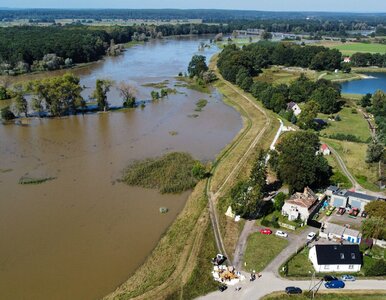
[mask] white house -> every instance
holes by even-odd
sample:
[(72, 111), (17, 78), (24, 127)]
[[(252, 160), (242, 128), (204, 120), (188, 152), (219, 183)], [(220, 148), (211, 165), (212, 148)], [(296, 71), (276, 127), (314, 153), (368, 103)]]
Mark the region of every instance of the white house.
[(330, 155), (331, 153), (331, 152), (328, 146), (326, 145), (328, 144), (322, 144), (320, 148), (319, 152), (325, 156)]
[(304, 221), (307, 220), (317, 202), (318, 198), (313, 192), (310, 188), (306, 187), (303, 193), (296, 193), (289, 198), (291, 199), (286, 200), (282, 208), (282, 215), (287, 216), (290, 221), (294, 221), (295, 220), (300, 219)]
[(359, 245), (349, 244), (351, 245), (331, 244), (327, 245), (316, 245), (311, 248), (309, 252), (309, 258), (311, 261), (316, 272), (359, 272), (361, 268), (362, 263), (362, 259), (361, 254), (359, 250)]
[(343, 62), (346, 63), (350, 63), (351, 62), (351, 58), (349, 57), (344, 57), (344, 58)]
[(301, 110), (297, 103), (293, 102), (289, 102), (287, 106), (287, 110), (292, 110), (295, 116), (298, 116), (301, 112)]

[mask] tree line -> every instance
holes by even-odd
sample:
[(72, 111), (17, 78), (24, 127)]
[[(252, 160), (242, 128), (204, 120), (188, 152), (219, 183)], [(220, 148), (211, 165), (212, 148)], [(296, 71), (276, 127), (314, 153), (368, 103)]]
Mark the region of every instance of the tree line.
[(0, 73), (9, 74), (15, 74), (24, 73), (32, 70), (49, 69), (47, 70), (68, 66), (74, 63), (82, 63), (95, 61), (101, 58), (109, 47), (112, 40), (116, 43), (125, 43), (135, 40), (144, 40), (158, 37), (174, 35), (199, 34), (215, 34), (221, 32), (229, 32), (228, 26), (219, 25), (193, 24), (178, 24), (176, 25), (137, 25), (121, 27), (121, 26), (92, 27), (80, 25), (74, 26), (58, 26), (38, 27), (34, 26), (4, 27), (0, 28)]
[(371, 66), (386, 67), (386, 54), (374, 53), (365, 53), (357, 52), (352, 55), (350, 64), (354, 67), (366, 67)]

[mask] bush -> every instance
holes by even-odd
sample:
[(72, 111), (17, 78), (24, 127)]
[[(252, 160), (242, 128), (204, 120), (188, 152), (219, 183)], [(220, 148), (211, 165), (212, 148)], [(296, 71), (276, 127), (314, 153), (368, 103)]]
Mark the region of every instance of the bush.
[(337, 133), (335, 134), (329, 135), (328, 138), (345, 141), (355, 142), (359, 143), (363, 143), (365, 141), (363, 141), (358, 137), (354, 135), (350, 134)]
[[(378, 260), (372, 259), (370, 264), (366, 267), (365, 268), (365, 275), (368, 276), (382, 276), (386, 275), (386, 264), (385, 260)], [(370, 259), (366, 260), (364, 261), (369, 261), (370, 263)]]
[(14, 114), (10, 109), (9, 107), (6, 107), (1, 110), (1, 118), (4, 120), (8, 121), (14, 119), (15, 119), (15, 115)]

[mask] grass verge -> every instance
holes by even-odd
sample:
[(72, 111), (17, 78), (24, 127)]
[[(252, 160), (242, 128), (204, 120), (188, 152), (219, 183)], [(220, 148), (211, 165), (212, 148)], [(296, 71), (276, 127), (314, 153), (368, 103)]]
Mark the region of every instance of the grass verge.
[(178, 87), (184, 87), (193, 90), (203, 93), (210, 93), (210, 88), (207, 86), (200, 85), (200, 84), (195, 81), (195, 80), (188, 77), (184, 77), (180, 76), (175, 78), (180, 82), (178, 82), (173, 86)]
[(288, 242), (286, 239), (280, 238), (274, 235), (265, 235), (257, 232), (252, 234), (248, 237), (246, 250), (244, 257), (244, 263), (246, 263), (244, 268), (248, 271), (254, 270), (258, 272), (262, 271), (269, 263), (271, 261), (287, 246)]
[[(386, 296), (386, 291), (362, 291), (335, 291), (334, 293), (323, 291), (319, 291), (315, 298), (315, 299), (326, 300), (384, 300)], [(282, 292), (275, 292), (262, 298), (262, 300), (283, 300), (287, 299), (296, 300), (306, 300), (311, 298), (306, 293), (301, 295), (287, 295)]]

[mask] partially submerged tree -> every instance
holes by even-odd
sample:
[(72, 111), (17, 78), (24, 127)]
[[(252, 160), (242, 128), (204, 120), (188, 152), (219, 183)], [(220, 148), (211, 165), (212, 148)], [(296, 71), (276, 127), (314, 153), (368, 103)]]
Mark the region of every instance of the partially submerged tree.
[(28, 117), (28, 104), (26, 99), (22, 93), (19, 92), (15, 94), (14, 103), (13, 109), (18, 116), (22, 113), (24, 113), (25, 117)]
[(206, 57), (202, 55), (194, 55), (191, 60), (188, 67), (188, 71), (189, 75), (191, 78), (196, 77), (202, 78), (204, 72), (208, 71), (208, 67), (206, 63)]
[(136, 97), (137, 93), (137, 89), (132, 85), (128, 83), (122, 82), (117, 87), (120, 93), (120, 95), (123, 99), (123, 106), (126, 107), (134, 107), (135, 105)]
[(106, 79), (97, 79), (96, 82), (96, 87), (92, 95), (92, 97), (96, 99), (98, 106), (99, 110), (107, 111), (109, 107), (109, 104), (107, 100), (107, 94), (110, 90), (110, 89), (113, 85), (113, 81)]

